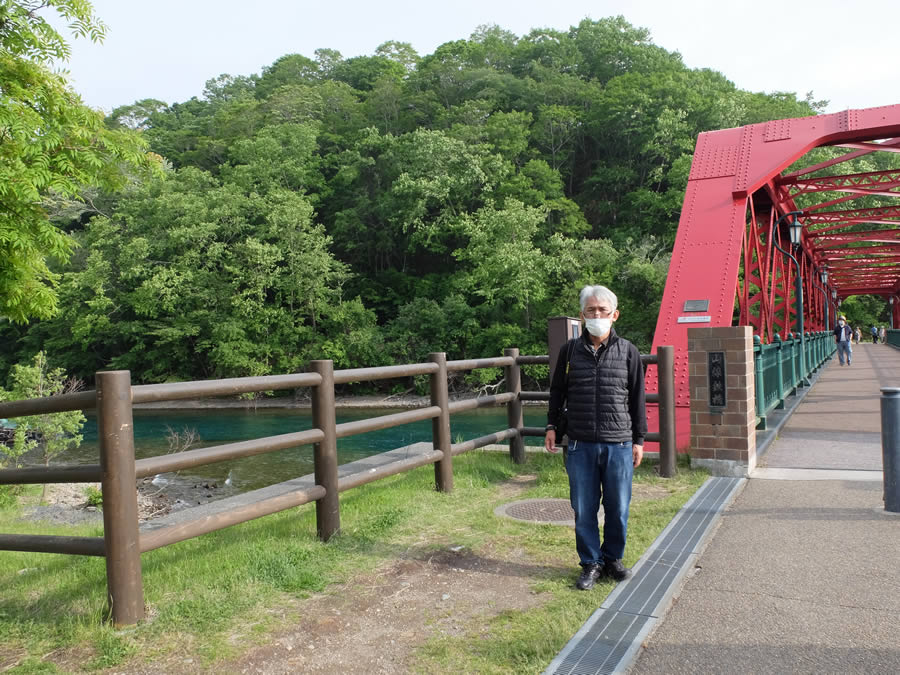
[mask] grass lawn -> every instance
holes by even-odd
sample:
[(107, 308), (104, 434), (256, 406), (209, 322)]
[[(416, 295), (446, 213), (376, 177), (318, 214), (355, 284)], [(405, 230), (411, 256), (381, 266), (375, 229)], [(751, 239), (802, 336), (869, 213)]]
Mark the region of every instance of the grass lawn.
[[(504, 453), (478, 451), (454, 458), (454, 491), (449, 494), (435, 493), (433, 468), (425, 467), (346, 492), (341, 497), (342, 532), (326, 544), (315, 540), (315, 506), (311, 504), (144, 554), (142, 564), (147, 620), (120, 631), (105, 622), (106, 582), (103, 558), (8, 552), (0, 552), (0, 669), (16, 673), (95, 671), (115, 667), (119, 673), (187, 654), (199, 669), (220, 669), (286, 628), (311, 596), (326, 594), (359, 575), (395, 563), (398, 553), (420, 557), (430, 552), (459, 548), (500, 561), (513, 552), (540, 572), (525, 581), (534, 597), (528, 609), (467, 617), (460, 629), (449, 633), (428, 629), (412, 646), (408, 661), (419, 672), (540, 672), (576, 632), (614, 586), (606, 582), (589, 594), (572, 590), (577, 568), (573, 531), (569, 527), (524, 523), (494, 515), (495, 507), (512, 499), (568, 497), (568, 486), (560, 455), (528, 454), (526, 464), (514, 465)], [(625, 563), (631, 567), (708, 475), (681, 463), (676, 478), (659, 479), (652, 464), (645, 464), (636, 473)], [(0, 533), (102, 535), (98, 527), (57, 526), (20, 520), (18, 506), (0, 510)], [(522, 486), (511, 498), (510, 485)]]

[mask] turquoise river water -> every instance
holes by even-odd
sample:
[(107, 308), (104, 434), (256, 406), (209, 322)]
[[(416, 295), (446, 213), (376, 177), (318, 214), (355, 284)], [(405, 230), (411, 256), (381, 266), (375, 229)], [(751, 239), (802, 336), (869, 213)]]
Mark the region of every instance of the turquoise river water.
[[(268, 409), (134, 410), (135, 451), (138, 459), (171, 452), (167, 438), (173, 432), (193, 431), (196, 435), (196, 448), (249, 439), (301, 431), (311, 427), (311, 411), (307, 409)], [(261, 455), (213, 464), (179, 472), (179, 479), (209, 481), (221, 484), (230, 477), (230, 486), (237, 493), (284, 481), (313, 472), (313, 445), (304, 445)], [(339, 464), (415, 443), (432, 440), (431, 420), (409, 424), (338, 440)], [(456, 413), (451, 416), (451, 438), (456, 442), (489, 434), (507, 428), (505, 407)], [(95, 463), (99, 461), (96, 418), (89, 417), (84, 429), (84, 441), (78, 449), (66, 453), (55, 460), (56, 464)], [(395, 413), (399, 409), (338, 409), (336, 422), (340, 423)], [(524, 426), (544, 426), (546, 419), (546, 408), (542, 406), (526, 406), (524, 413)], [(528, 445), (542, 445), (541, 438), (526, 438)]]

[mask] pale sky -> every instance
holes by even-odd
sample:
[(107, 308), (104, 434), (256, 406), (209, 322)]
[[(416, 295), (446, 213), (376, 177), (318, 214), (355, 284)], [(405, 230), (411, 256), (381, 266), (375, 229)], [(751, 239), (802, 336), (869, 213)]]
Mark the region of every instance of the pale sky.
[(91, 0), (97, 15), (110, 27), (104, 44), (94, 44), (84, 39), (71, 40), (74, 54), (67, 65), (69, 80), (88, 105), (106, 110), (149, 97), (172, 103), (202, 96), (205, 82), (221, 74), (256, 75), (281, 56), (295, 52), (312, 58), (317, 47), (336, 49), (346, 57), (370, 54), (388, 39), (411, 43), (421, 56), (433, 52), (441, 43), (468, 38), (478, 25), (495, 24), (520, 36), (542, 26), (564, 31), (584, 19), (622, 15), (634, 26), (649, 28), (654, 44), (680, 53), (688, 67), (716, 69), (742, 89), (761, 92), (788, 91), (830, 101), (827, 112), (900, 103), (900, 75), (891, 31), (900, 18), (900, 1), (874, 0), (859, 4), (841, 0), (756, 0), (748, 3), (729, 0), (433, 0), (323, 0), (269, 0), (260, 3), (243, 0)]

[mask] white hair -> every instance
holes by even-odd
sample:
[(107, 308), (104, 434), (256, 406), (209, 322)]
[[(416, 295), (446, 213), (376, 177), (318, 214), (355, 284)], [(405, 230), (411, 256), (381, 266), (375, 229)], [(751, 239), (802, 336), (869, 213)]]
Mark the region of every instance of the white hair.
[(583, 312), (589, 298), (594, 297), (599, 300), (608, 302), (610, 306), (610, 311), (613, 312), (617, 309), (617, 296), (611, 290), (604, 286), (600, 285), (587, 285), (580, 291), (580, 307)]

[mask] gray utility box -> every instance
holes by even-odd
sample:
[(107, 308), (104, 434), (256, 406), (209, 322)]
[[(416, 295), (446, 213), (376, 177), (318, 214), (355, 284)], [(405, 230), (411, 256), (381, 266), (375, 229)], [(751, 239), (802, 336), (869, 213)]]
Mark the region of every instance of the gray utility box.
[(559, 316), (561, 317), (553, 317), (548, 320), (548, 341), (550, 376), (551, 380), (556, 365), (556, 361), (560, 350), (567, 341), (571, 339), (580, 337), (581, 333), (581, 323), (580, 319), (571, 317)]

